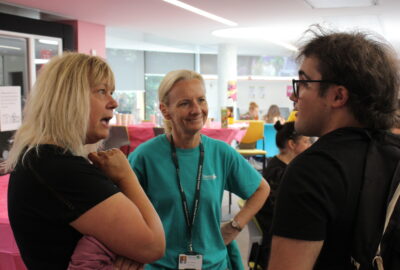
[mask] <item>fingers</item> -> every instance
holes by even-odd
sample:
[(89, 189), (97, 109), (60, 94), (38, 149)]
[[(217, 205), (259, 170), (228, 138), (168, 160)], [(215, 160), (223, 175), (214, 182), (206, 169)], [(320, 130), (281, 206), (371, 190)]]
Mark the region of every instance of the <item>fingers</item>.
[(120, 270), (121, 264), (122, 266), (123, 257), (118, 256), (116, 260), (114, 261), (113, 265), (115, 270)]
[(231, 242), (238, 236), (239, 232), (238, 230), (233, 229), (229, 223), (224, 223), (221, 228), (221, 232), (224, 242), (225, 245), (227, 245)]
[(120, 150), (116, 148), (114, 148), (104, 151), (92, 152), (88, 154), (88, 158), (94, 163), (96, 162), (100, 162), (101, 160), (106, 158), (109, 157), (120, 154), (123, 154)]
[(93, 152), (88, 154), (88, 159), (96, 166), (100, 165), (99, 164), (99, 156), (97, 152)]
[(117, 154), (122, 153), (120, 149), (116, 148), (111, 148), (113, 149), (109, 149), (105, 151), (99, 151), (102, 152), (109, 154)]
[(115, 260), (114, 265), (114, 269), (117, 270), (140, 270), (144, 269), (144, 265), (140, 263), (120, 256)]

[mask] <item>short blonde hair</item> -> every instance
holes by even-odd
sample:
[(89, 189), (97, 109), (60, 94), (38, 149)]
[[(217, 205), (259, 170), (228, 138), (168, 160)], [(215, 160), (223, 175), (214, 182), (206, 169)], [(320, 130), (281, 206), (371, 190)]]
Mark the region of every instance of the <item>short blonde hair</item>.
[(259, 107), (257, 103), (255, 102), (250, 102), (249, 105), (249, 111), (251, 111)]
[[(169, 105), (169, 100), (168, 96), (174, 85), (178, 82), (182, 80), (187, 80), (196, 79), (200, 80), (205, 90), (205, 85), (203, 77), (198, 73), (194, 71), (188, 70), (175, 70), (170, 72), (165, 76), (161, 82), (158, 91), (159, 104), (164, 103), (162, 104)], [(172, 121), (164, 119), (164, 128), (166, 133), (170, 133), (172, 129), (171, 122)]]
[(24, 111), (24, 118), (21, 126), (17, 131), (15, 135), (13, 144), (5, 164), (6, 171), (14, 169), (18, 160), (23, 157), (26, 152), (33, 148), (38, 149), (38, 145), (49, 143), (57, 145), (71, 152), (75, 155), (85, 156), (87, 152), (84, 145), (85, 143), (89, 119), (90, 109), (90, 89), (98, 84), (105, 83), (110, 89), (114, 89), (114, 76), (111, 69), (105, 61), (99, 57), (77, 53), (67, 52), (60, 56), (53, 57), (50, 62), (43, 67), (29, 96)]

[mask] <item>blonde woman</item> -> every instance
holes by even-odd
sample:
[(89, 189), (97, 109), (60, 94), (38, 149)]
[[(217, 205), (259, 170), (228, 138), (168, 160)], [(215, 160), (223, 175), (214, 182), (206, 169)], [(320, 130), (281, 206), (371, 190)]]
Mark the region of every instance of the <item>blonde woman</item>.
[(118, 150), (90, 153), (87, 160), (88, 146), (94, 149), (97, 143), (109, 135), (109, 122), (117, 105), (112, 96), (114, 89), (114, 76), (108, 65), (101, 58), (77, 53), (66, 53), (61, 56), (53, 58), (41, 71), (25, 107), (23, 123), (16, 133), (13, 145), (5, 165), (11, 172), (8, 194), (8, 204), (10, 223), (23, 260), (28, 269), (67, 269), (72, 254), (79, 240), (84, 235), (92, 236), (116, 254), (121, 256), (116, 263), (134, 269), (163, 256), (165, 246), (164, 233), (160, 220), (141, 187), (123, 154)]
[(259, 118), (259, 107), (257, 103), (255, 102), (250, 102), (249, 105), (249, 111), (244, 114), (240, 115), (240, 119), (243, 120), (258, 120)]
[[(229, 144), (199, 134), (207, 118), (208, 112), (204, 81), (200, 74), (189, 70), (176, 70), (168, 73), (162, 81), (158, 90), (160, 107), (166, 123), (166, 133), (142, 144), (129, 156), (129, 160), (142, 185), (155, 207), (162, 221), (166, 232), (167, 244), (166, 253), (163, 258), (150, 265), (146, 265), (146, 269), (185, 269), (190, 268), (203, 269), (224, 270), (231, 267), (227, 254), (226, 246), (234, 240), (242, 228), (246, 225), (262, 206), (269, 193), (269, 186), (259, 173), (241, 156)], [(229, 222), (220, 227), (220, 213), (223, 194), (225, 189), (230, 191), (247, 200), (245, 207)]]

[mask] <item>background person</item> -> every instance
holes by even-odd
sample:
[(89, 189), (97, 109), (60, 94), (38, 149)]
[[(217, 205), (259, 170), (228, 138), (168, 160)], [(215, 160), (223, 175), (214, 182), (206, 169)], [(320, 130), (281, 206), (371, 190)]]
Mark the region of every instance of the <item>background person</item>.
[(261, 249), (259, 253), (260, 257), (259, 261), (261, 266), (264, 268), (266, 267), (270, 250), (271, 241), (272, 237), (271, 230), (273, 215), (278, 189), (284, 172), (288, 164), (298, 155), (308, 148), (311, 144), (310, 138), (296, 133), (294, 126), (294, 122), (288, 122), (282, 125), (278, 120), (273, 127), (277, 130), (276, 137), (276, 144), (279, 149), (279, 154), (271, 158), (268, 162), (266, 167), (263, 172), (263, 178), (269, 183), (271, 190), (270, 195), (264, 205), (256, 215), (257, 220), (263, 232), (263, 237)]
[[(167, 240), (167, 247), (165, 256), (151, 265), (146, 265), (146, 269), (178, 269), (179, 255), (201, 254), (202, 258), (200, 263), (202, 269), (224, 270), (228, 268), (227, 250), (226, 246), (233, 241), (241, 230), (257, 212), (263, 204), (269, 193), (269, 186), (259, 173), (241, 156), (231, 146), (221, 141), (199, 134), (207, 118), (208, 112), (204, 81), (200, 74), (187, 70), (176, 70), (168, 73), (163, 79), (159, 88), (159, 97), (160, 109), (165, 119), (165, 126), (166, 134), (154, 138), (142, 144), (133, 152), (129, 156), (129, 160), (144, 189), (154, 205), (163, 223)], [(228, 190), (248, 200), (243, 209), (229, 222), (220, 227), (222, 201), (224, 190)]]
[(257, 103), (255, 102), (250, 102), (249, 105), (249, 111), (244, 114), (240, 115), (240, 120), (258, 120), (259, 118), (259, 107)]
[[(101, 58), (77, 53), (66, 53), (61, 56), (55, 57), (43, 67), (27, 102), (21, 127), (17, 131), (10, 153), (5, 165), (7, 169), (13, 170), (10, 176), (8, 194), (8, 212), (11, 226), (23, 260), (28, 269), (67, 269), (72, 254), (79, 240), (84, 235), (92, 235), (116, 254), (129, 259), (122, 259), (122, 265), (127, 268), (134, 269), (142, 264), (156, 260), (163, 255), (165, 246), (164, 232), (159, 217), (143, 191), (125, 156), (118, 149), (90, 153), (89, 158), (93, 164), (86, 158), (87, 152), (85, 146), (97, 143), (109, 135), (109, 122), (117, 105), (112, 96), (114, 89), (114, 77), (110, 68)], [(117, 260), (120, 267), (121, 260)]]
[(351, 249), (360, 191), (363, 180), (367, 150), (371, 140), (375, 140), (373, 134), (380, 136), (392, 136), (388, 131), (396, 121), (397, 98), (399, 86), (399, 78), (398, 61), (393, 51), (387, 44), (372, 36), (359, 32), (346, 33), (342, 32), (329, 32), (316, 28), (309, 31), (312, 36), (300, 49), (298, 58), (301, 62), (298, 80), (293, 80), (294, 88), (291, 100), (297, 103), (298, 112), (295, 127), (296, 132), (309, 136), (316, 136), (320, 138), (306, 151), (293, 160), (287, 167), (281, 183), (275, 209), (272, 232), (273, 234), (269, 270), (316, 269), (354, 269), (351, 263)]
[(280, 121), (282, 125), (283, 124), (285, 123), (285, 120), (281, 115), (279, 107), (276, 105), (274, 104), (269, 107), (267, 114), (265, 114), (263, 118), (265, 122), (266, 123), (270, 123), (274, 124), (278, 121)]

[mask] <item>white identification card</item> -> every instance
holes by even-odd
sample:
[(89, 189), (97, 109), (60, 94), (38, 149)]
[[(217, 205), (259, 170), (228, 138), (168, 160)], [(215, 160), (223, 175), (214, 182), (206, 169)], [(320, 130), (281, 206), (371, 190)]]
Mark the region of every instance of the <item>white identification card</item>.
[(201, 270), (202, 266), (202, 255), (198, 254), (196, 255), (180, 254), (179, 257), (178, 263), (179, 263), (178, 268), (181, 269), (190, 269)]

